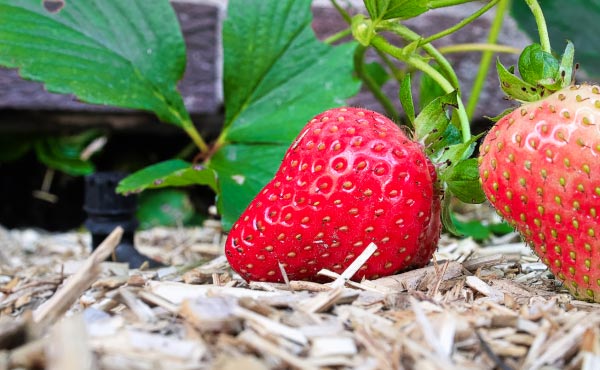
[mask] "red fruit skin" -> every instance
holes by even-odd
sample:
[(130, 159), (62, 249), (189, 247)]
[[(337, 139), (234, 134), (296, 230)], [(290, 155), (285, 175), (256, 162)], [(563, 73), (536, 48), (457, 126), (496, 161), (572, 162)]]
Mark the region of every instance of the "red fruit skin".
[(524, 239), (555, 275), (565, 283), (565, 287), (575, 296), (582, 299), (600, 301), (600, 228), (598, 216), (600, 203), (600, 87), (583, 85), (564, 89), (538, 102), (526, 104), (499, 120), (488, 134), (481, 146), (480, 161), (480, 174), (484, 191), (491, 203), (501, 215), (521, 233)]
[(348, 107), (332, 109), (318, 115), (308, 123), (288, 150), (277, 173), (256, 197), (233, 226), (226, 241), (225, 252), (231, 266), (246, 280), (280, 282), (284, 280), (279, 266), (282, 266), (290, 280), (321, 280), (316, 273), (324, 268), (340, 273), (373, 241), (379, 248), (354, 276), (353, 280), (372, 279), (427, 264), (436, 248), (441, 229), (440, 212), (440, 198), (435, 188), (436, 172), (420, 145), (408, 139), (402, 130), (386, 117), (368, 110)]

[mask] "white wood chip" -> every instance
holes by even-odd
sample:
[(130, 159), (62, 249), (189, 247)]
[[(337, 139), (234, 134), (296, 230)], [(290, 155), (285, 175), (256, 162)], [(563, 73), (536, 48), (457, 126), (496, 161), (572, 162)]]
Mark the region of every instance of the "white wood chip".
[(246, 330), (239, 334), (237, 338), (249, 346), (258, 351), (267, 353), (280, 358), (285, 362), (295, 368), (303, 370), (318, 370), (318, 368), (309, 362), (301, 358), (283, 350), (276, 345), (253, 332)]
[(53, 327), (50, 334), (50, 339), (47, 343), (46, 350), (46, 354), (48, 358), (47, 370), (91, 370), (96, 369), (94, 365), (93, 356), (88, 340), (84, 322), (80, 314), (72, 317), (66, 318)]
[(354, 275), (375, 252), (377, 249), (377, 245), (371, 242), (363, 251), (345, 270), (330, 286), (334, 289), (343, 286), (346, 282), (351, 279)]
[(149, 291), (175, 304), (180, 304), (186, 299), (197, 299), (195, 298), (211, 295), (219, 295), (230, 296), (239, 298), (244, 297), (248, 297), (258, 299), (292, 294), (289, 292), (282, 291), (274, 292), (269, 292), (230, 287), (224, 287), (212, 285), (190, 285), (182, 283), (166, 281), (151, 281), (148, 283)]
[(232, 309), (233, 314), (243, 319), (252, 321), (260, 325), (260, 327), (276, 336), (281, 336), (300, 345), (308, 345), (308, 338), (299, 330), (282, 324), (278, 322), (241, 307), (237, 306)]
[(500, 302), (504, 300), (504, 293), (492, 287), (479, 278), (475, 276), (467, 276), (465, 281), (468, 286), (489, 298), (497, 302)]
[(343, 356), (350, 356), (357, 353), (357, 347), (352, 337), (346, 336), (331, 336), (327, 337), (317, 337), (312, 339), (311, 342), (310, 357), (320, 357)]

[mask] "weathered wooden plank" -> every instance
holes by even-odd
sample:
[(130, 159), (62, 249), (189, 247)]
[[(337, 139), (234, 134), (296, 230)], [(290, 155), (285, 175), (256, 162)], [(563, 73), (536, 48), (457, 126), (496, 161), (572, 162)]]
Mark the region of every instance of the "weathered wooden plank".
[[(185, 2), (174, 2), (173, 5), (179, 19), (187, 48), (187, 62), (186, 71), (179, 87), (183, 95), (186, 106), (191, 114), (213, 114), (219, 110), (220, 104), (218, 64), (219, 64), (219, 9), (215, 5)], [(44, 90), (42, 84), (21, 79), (15, 69), (0, 68), (0, 109), (31, 110), (43, 110), (75, 112), (100, 112), (104, 113), (123, 112), (122, 110), (111, 107), (85, 104), (77, 101), (70, 95), (53, 94)]]
[[(220, 26), (224, 4), (217, 1), (199, 0), (173, 1), (187, 46), (187, 63), (186, 72), (179, 86), (188, 109), (192, 115), (201, 115), (205, 117), (218, 117), (222, 102), (220, 87), (221, 69), (220, 46)], [(15, 70), (0, 68), (0, 111), (5, 110), (80, 113), (125, 114), (130, 117), (131, 112), (115, 108), (84, 104), (76, 101), (72, 96), (53, 94), (46, 92), (40, 83), (22, 80)], [(480, 4), (466, 4), (462, 6), (442, 11), (433, 11), (404, 23), (420, 34), (429, 35), (454, 25), (477, 9)], [(492, 116), (501, 112), (511, 103), (503, 100), (495, 73), (495, 68), (491, 68), (475, 117)], [(329, 3), (321, 1), (313, 9), (314, 16), (313, 29), (321, 40), (343, 29), (347, 26), (335, 9), (325, 5)], [(435, 46), (459, 43), (484, 42), (494, 13), (490, 12), (463, 29), (441, 40), (434, 42)], [(473, 52), (447, 55), (457, 72), (465, 99), (467, 98), (476, 74), (480, 53)], [(500, 43), (520, 47), (524, 46), (528, 41), (527, 37), (518, 30), (512, 19), (507, 19), (499, 38)], [(381, 106), (368, 91), (364, 91), (350, 100), (350, 104), (381, 111)], [(384, 86), (384, 91), (395, 101), (398, 85), (394, 83), (389, 83)], [(505, 64), (510, 65), (516, 63), (516, 56), (503, 54), (501, 58)], [(67, 125), (73, 124), (69, 118), (58, 118), (53, 114), (51, 119)], [(95, 125), (97, 121), (77, 118), (77, 122), (84, 121), (84, 125)], [(113, 126), (127, 126), (121, 119), (113, 122)], [(20, 119), (32, 121), (30, 116)], [(0, 121), (7, 117), (0, 114)], [(44, 116), (40, 121), (49, 118)]]

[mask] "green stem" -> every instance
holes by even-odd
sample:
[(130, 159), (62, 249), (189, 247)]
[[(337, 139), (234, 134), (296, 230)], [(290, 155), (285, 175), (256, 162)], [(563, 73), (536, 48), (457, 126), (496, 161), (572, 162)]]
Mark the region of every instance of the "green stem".
[(465, 52), (488, 51), (499, 53), (520, 54), (521, 49), (506, 45), (491, 44), (485, 43), (466, 43), (462, 44), (457, 44), (439, 47), (438, 50), (440, 53), (445, 54)]
[(453, 6), (475, 1), (476, 0), (430, 0), (428, 3), (428, 7), (432, 9)]
[(454, 86), (438, 71), (420, 58), (413, 55), (407, 56), (403, 54), (403, 49), (390, 44), (382, 36), (375, 36), (372, 40), (372, 45), (379, 50), (393, 56), (397, 59), (406, 63), (426, 73), (435, 81), (439, 84), (446, 93), (449, 93), (455, 90)]
[(400, 83), (403, 79), (406, 74), (406, 72), (394, 64), (390, 59), (387, 54), (384, 53), (379, 50), (375, 49), (375, 50), (384, 63), (390, 70), (392, 74), (393, 77)]
[(338, 4), (336, 0), (331, 0), (331, 2), (334, 7), (339, 13), (346, 22), (346, 23), (351, 24), (352, 22), (352, 18), (344, 8)]
[(330, 45), (338, 41), (343, 38), (352, 34), (352, 32), (351, 28), (347, 28), (347, 29), (341, 31), (336, 33), (336, 34), (330, 36), (323, 40), (323, 43)]
[[(492, 60), (493, 52), (489, 51), (486, 51), (482, 54), (477, 75), (474, 81), (470, 96), (467, 104), (466, 111), (469, 118), (472, 118), (478, 103), (480, 95), (485, 83)], [(495, 17), (491, 25), (487, 40), (488, 44), (494, 44), (496, 43), (501, 30), (506, 11), (510, 6), (510, 0), (501, 0), (498, 4)]]
[(498, 3), (501, 0), (492, 0), (487, 4), (471, 15), (467, 17), (455, 25), (447, 29), (435, 34), (428, 37), (420, 41), (419, 45), (424, 45), (453, 33), (465, 26), (483, 14)]
[(442, 70), (446, 75), (452, 85), (455, 89), (459, 89), (460, 87), (458, 78), (452, 66), (448, 60), (433, 46), (433, 45), (429, 44), (422, 47), (438, 64)]
[[(415, 55), (405, 56), (402, 49), (390, 44), (381, 36), (375, 36), (372, 40), (372, 45), (376, 48), (421, 71), (431, 77), (447, 94), (457, 90), (449, 80), (420, 57)], [(471, 137), (469, 120), (461, 100), (460, 93), (457, 97), (459, 101), (457, 110), (464, 142), (468, 142)]]
[(185, 131), (199, 149), (201, 153), (208, 153), (209, 147), (196, 129), (191, 120), (184, 121), (182, 126)]
[(188, 112), (183, 108), (183, 112), (171, 106), (169, 108), (170, 112), (174, 117), (174, 121), (171, 123), (180, 123), (181, 127), (188, 135), (194, 143), (203, 154), (208, 153), (209, 147), (196, 129), (190, 117)]
[(458, 91), (457, 96), (457, 104), (458, 106), (456, 110), (461, 128), (462, 137), (464, 144), (470, 140), (471, 140), (470, 123), (469, 117), (463, 103), (461, 94)]
[(371, 92), (374, 96), (381, 104), (389, 117), (397, 121), (399, 115), (390, 99), (385, 95), (378, 85), (368, 73), (366, 70), (364, 62), (364, 58), (367, 48), (367, 47), (359, 44), (354, 54), (354, 63), (356, 72), (358, 76), (365, 84), (365, 85)]
[[(421, 46), (439, 65), (446, 75), (446, 77), (454, 87), (455, 89), (459, 89), (459, 82), (455, 72), (448, 60), (431, 44), (428, 44)], [(381, 23), (381, 30), (386, 30), (394, 33), (409, 41), (414, 42), (420, 40), (421, 36), (407, 27), (396, 22)]]
[(542, 50), (551, 53), (551, 49), (548, 31), (544, 16), (541, 8), (537, 0), (524, 0), (527, 4), (532, 12), (536, 22), (539, 34), (540, 39), (540, 43)]

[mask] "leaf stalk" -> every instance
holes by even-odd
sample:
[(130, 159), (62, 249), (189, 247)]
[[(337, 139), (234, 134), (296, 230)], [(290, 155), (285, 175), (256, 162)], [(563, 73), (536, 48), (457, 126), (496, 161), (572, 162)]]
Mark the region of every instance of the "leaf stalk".
[(543, 51), (550, 53), (552, 52), (550, 42), (547, 26), (543, 12), (537, 0), (525, 0), (531, 11), (534, 17), (538, 29), (540, 40), (540, 44)]
[[(490, 66), (492, 62), (493, 52), (491, 51), (484, 51), (481, 58), (477, 75), (474, 81), (470, 96), (467, 104), (466, 111), (469, 118), (472, 118), (475, 112), (479, 98), (484, 87)], [(498, 2), (498, 6), (496, 9), (496, 14), (490, 28), (487, 43), (490, 45), (496, 44), (501, 30), (506, 10), (510, 8), (510, 0), (502, 0)]]
[[(425, 52), (431, 56), (438, 64), (444, 72), (446, 76), (445, 76), (456, 89), (459, 89), (459, 83), (457, 75), (449, 62), (432, 44), (426, 44), (421, 46)], [(376, 30), (386, 30), (394, 33), (411, 42), (417, 42), (421, 37), (421, 36), (409, 28), (397, 22), (392, 21), (383, 24)]]
[(470, 2), (477, 1), (475, 0), (429, 0), (428, 3), (428, 8), (433, 9), (458, 5)]
[(455, 25), (435, 34), (428, 37), (419, 42), (419, 46), (424, 45), (453, 33), (467, 25), (472, 22), (490, 9), (497, 4), (500, 0), (493, 0), (478, 10)]
[(442, 54), (446, 54), (466, 52), (482, 52), (489, 51), (499, 53), (515, 54), (517, 55), (521, 53), (521, 49), (514, 47), (506, 45), (493, 44), (485, 43), (465, 43), (461, 44), (457, 44), (439, 47), (437, 50)]
[(359, 44), (354, 54), (354, 63), (356, 72), (358, 76), (365, 84), (365, 85), (371, 92), (374, 96), (381, 104), (389, 117), (393, 120), (398, 120), (399, 115), (391, 101), (383, 92), (366, 70), (364, 62), (364, 58), (367, 47)]
[[(456, 87), (444, 76), (420, 57), (414, 54), (406, 56), (403, 49), (390, 44), (382, 36), (375, 36), (372, 40), (372, 45), (376, 48), (398, 59), (430, 76), (447, 94), (459, 89)], [(457, 111), (460, 124), (463, 141), (465, 142), (469, 141), (471, 137), (470, 128), (470, 124), (463, 104), (461, 100), (460, 94), (458, 94), (458, 102), (459, 100)]]
[(203, 155), (209, 151), (209, 147), (196, 129), (191, 120), (185, 120), (182, 126), (184, 130), (192, 140), (198, 148)]

